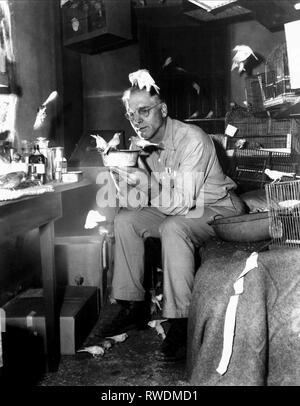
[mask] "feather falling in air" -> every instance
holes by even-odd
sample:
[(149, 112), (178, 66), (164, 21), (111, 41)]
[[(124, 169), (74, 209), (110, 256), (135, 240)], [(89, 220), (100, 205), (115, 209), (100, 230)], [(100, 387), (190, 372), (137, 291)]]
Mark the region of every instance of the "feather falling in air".
[(254, 56), (257, 61), (258, 59), (251, 48), (249, 46), (245, 45), (238, 45), (232, 50), (237, 53), (233, 56), (231, 70), (233, 70), (238, 67), (239, 74), (240, 73), (245, 70), (244, 66), (247, 59), (252, 55)]
[(144, 69), (141, 69), (137, 71), (129, 74), (129, 82), (130, 80), (132, 86), (138, 85), (139, 89), (147, 88), (146, 89), (149, 93), (151, 89), (152, 86), (158, 94), (160, 89), (155, 83), (154, 79), (153, 79), (148, 70)]

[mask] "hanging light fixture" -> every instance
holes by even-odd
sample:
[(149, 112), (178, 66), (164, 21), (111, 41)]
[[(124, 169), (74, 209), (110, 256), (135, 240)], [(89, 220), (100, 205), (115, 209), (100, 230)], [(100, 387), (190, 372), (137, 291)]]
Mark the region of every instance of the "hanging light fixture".
[(229, 4), (238, 1), (236, 0), (203, 0), (187, 0), (190, 2), (204, 9), (209, 12), (218, 8), (223, 7)]

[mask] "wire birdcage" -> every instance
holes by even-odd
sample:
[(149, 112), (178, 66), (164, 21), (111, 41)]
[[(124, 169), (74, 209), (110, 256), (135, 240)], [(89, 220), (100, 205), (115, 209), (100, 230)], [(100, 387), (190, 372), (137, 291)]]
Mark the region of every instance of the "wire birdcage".
[(300, 183), (299, 179), (294, 181), (289, 181), (276, 183), (272, 183), (265, 185), (266, 194), (269, 213), (269, 227), (270, 235), (273, 240), (273, 246), (278, 247), (300, 247)]

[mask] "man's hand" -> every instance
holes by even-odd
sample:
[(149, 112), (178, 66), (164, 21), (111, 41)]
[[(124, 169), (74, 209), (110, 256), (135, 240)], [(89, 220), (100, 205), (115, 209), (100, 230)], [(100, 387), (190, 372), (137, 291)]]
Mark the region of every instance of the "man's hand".
[(119, 202), (121, 206), (129, 208), (137, 208), (144, 207), (148, 206), (149, 194), (150, 180), (149, 175), (147, 171), (143, 169), (132, 167), (121, 168), (119, 167), (111, 167), (110, 170), (115, 182), (118, 192)]
[(122, 182), (127, 184), (127, 185), (136, 187), (139, 189), (144, 191), (148, 190), (150, 180), (149, 179), (149, 175), (147, 171), (143, 169), (132, 167), (121, 168), (119, 167), (111, 167), (110, 170), (115, 179), (118, 184)]

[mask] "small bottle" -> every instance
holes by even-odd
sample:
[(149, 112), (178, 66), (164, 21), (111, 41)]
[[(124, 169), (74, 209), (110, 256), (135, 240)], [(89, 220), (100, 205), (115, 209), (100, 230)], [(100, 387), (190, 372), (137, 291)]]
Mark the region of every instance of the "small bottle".
[(33, 176), (36, 179), (40, 180), (41, 183), (44, 184), (46, 183), (46, 158), (40, 153), (38, 145), (34, 145), (33, 153), (29, 156), (29, 161), (31, 180), (33, 180)]
[(53, 168), (54, 178), (54, 180), (57, 182), (61, 182), (62, 180), (62, 172), (63, 152), (63, 147), (52, 147)]
[(62, 160), (62, 173), (67, 173), (67, 161), (65, 157), (63, 157)]
[(22, 162), (28, 165), (29, 163), (30, 150), (27, 139), (22, 141), (21, 150), (21, 157)]

